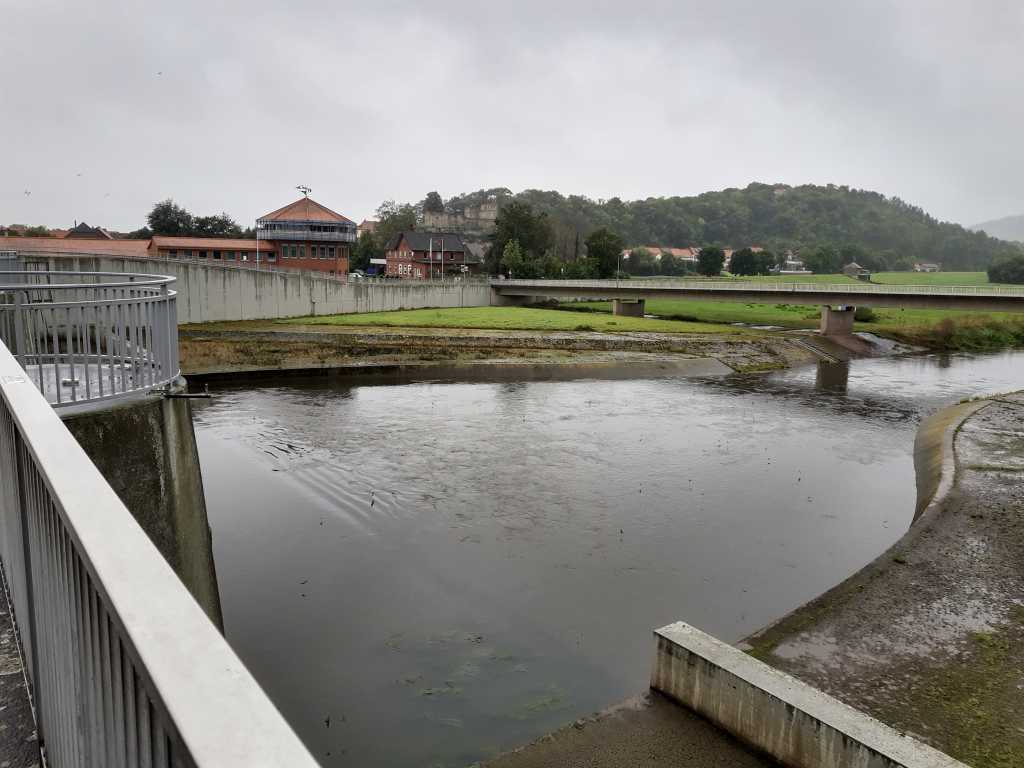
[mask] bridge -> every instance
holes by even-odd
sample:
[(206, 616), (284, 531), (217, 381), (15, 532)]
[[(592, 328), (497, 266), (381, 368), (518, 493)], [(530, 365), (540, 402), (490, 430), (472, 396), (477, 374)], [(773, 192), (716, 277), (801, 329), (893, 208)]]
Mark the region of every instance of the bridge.
[(535, 298), (613, 300), (613, 313), (620, 315), (643, 316), (647, 299), (722, 301), (746, 303), (818, 305), (822, 307), (822, 332), (827, 335), (849, 334), (852, 329), (854, 307), (858, 306), (1011, 312), (1024, 312), (1024, 287), (1000, 286), (957, 286), (883, 285), (867, 283), (800, 283), (729, 280), (689, 280), (630, 279), (622, 280), (492, 280), (491, 289), (509, 303), (525, 303)]

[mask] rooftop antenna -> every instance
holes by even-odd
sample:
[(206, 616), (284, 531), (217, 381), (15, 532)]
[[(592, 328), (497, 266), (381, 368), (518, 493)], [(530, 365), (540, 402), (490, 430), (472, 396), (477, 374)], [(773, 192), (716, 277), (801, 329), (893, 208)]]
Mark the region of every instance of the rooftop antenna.
[(303, 195), (308, 198), (310, 192), (312, 191), (310, 187), (303, 185), (299, 185), (295, 188), (304, 194)]

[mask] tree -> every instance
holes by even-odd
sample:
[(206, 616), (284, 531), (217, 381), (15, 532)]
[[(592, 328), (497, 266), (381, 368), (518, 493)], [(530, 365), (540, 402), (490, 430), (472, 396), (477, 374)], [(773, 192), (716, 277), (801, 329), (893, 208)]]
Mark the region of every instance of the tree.
[(504, 262), (504, 251), (509, 242), (515, 240), (526, 255), (536, 258), (547, 252), (553, 244), (552, 230), (546, 214), (536, 214), (531, 206), (525, 203), (513, 202), (502, 208), (497, 215), (494, 232), (490, 235), (491, 245), (488, 260), (488, 271), (495, 273)]
[(441, 213), (445, 211), (444, 201), (437, 191), (431, 191), (426, 196), (421, 205), (422, 212)]
[(730, 273), (737, 276), (749, 276), (757, 274), (757, 269), (758, 265), (755, 257), (755, 253), (749, 248), (744, 248), (734, 252), (730, 261), (729, 270)]
[(156, 204), (147, 216), (148, 227), (154, 235), (173, 236), (192, 236), (194, 229), (193, 215), (169, 198)]
[(821, 274), (834, 274), (840, 272), (842, 265), (842, 258), (839, 252), (830, 245), (819, 245), (801, 251), (801, 257), (806, 267), (813, 272)]
[(407, 204), (399, 204), (392, 200), (386, 200), (378, 207), (377, 212), (378, 223), (375, 231), (376, 239), (382, 248), (387, 248), (396, 235), (402, 232), (414, 230), (416, 225), (416, 212), (414, 206)]
[(241, 227), (225, 212), (218, 215), (193, 217), (192, 235), (202, 237), (241, 238), (243, 234)]
[(705, 276), (714, 277), (719, 276), (724, 265), (725, 257), (724, 251), (720, 248), (716, 246), (706, 246), (701, 248), (698, 258), (697, 269), (698, 273)]
[(645, 248), (635, 248), (630, 251), (629, 258), (623, 262), (624, 269), (632, 275), (652, 275), (657, 273), (658, 269), (658, 265), (653, 254)]
[(988, 270), (988, 276), (990, 281), (994, 283), (1005, 283), (1024, 284), (1024, 254), (1018, 254), (1005, 257), (995, 262)]
[(370, 259), (375, 258), (382, 258), (384, 254), (384, 248), (373, 232), (366, 231), (362, 233), (358, 241), (352, 251), (352, 256), (350, 262), (350, 269), (355, 270), (355, 269), (366, 270), (370, 265)]
[(136, 239), (147, 240), (151, 238), (153, 234), (149, 227), (143, 227), (129, 233), (127, 239)]
[(600, 227), (592, 232), (586, 239), (587, 256), (594, 264), (599, 278), (608, 278), (615, 275), (624, 246), (622, 238), (606, 227)]

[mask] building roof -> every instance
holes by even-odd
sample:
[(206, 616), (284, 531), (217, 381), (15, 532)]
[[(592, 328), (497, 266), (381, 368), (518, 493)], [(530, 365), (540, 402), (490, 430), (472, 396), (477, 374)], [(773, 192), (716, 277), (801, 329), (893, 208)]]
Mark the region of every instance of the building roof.
[[(154, 236), (151, 243), (157, 247), (169, 248), (200, 249), (247, 250), (255, 251), (257, 247), (257, 241), (253, 239), (226, 238), (177, 237), (167, 236)], [(259, 250), (274, 251), (274, 245), (271, 241), (259, 240)]]
[(103, 254), (131, 256), (131, 255), (146, 256), (150, 239), (130, 240), (82, 239), (69, 239), (53, 237), (0, 237), (0, 250), (15, 250), (36, 253), (42, 252), (61, 253)]
[(91, 237), (114, 240), (112, 235), (104, 229), (100, 227), (92, 227), (83, 221), (79, 223), (63, 235), (64, 238)]
[(358, 226), (359, 229), (367, 231), (374, 231), (379, 223), (379, 221), (375, 220), (364, 219)]
[(440, 250), (443, 239), (444, 252), (464, 252), (468, 250), (459, 234), (421, 231), (406, 231), (395, 234), (387, 250), (394, 250), (398, 245), (403, 236), (412, 251), (421, 251)]
[(297, 221), (354, 223), (349, 219), (307, 197), (302, 197), (294, 202), (265, 215), (259, 218), (259, 221)]
[(842, 270), (853, 270), (855, 269), (859, 271), (865, 268), (855, 262), (851, 262), (844, 266)]

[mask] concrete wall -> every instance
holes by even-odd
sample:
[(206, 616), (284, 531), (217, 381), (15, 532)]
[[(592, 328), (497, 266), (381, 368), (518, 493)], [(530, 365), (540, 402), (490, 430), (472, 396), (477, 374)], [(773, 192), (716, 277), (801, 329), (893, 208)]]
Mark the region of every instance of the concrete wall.
[(681, 622), (656, 630), (657, 651), (650, 685), (742, 740), (791, 768), (966, 768), (963, 763), (894, 730), (884, 724), (694, 628)]
[(112, 408), (67, 417), (64, 422), (90, 458), (216, 626), (222, 629), (222, 616), (199, 461), (189, 400), (150, 398)]
[(302, 316), (425, 308), (489, 306), (492, 290), (485, 282), (419, 283), (412, 281), (396, 281), (384, 283), (347, 282), (284, 271), (258, 271), (251, 269), (189, 262), (116, 256), (66, 256), (41, 254), (25, 257), (25, 262), (46, 265), (50, 270), (131, 272), (171, 275), (177, 279), (177, 307), (179, 324), (234, 320), (267, 319)]

